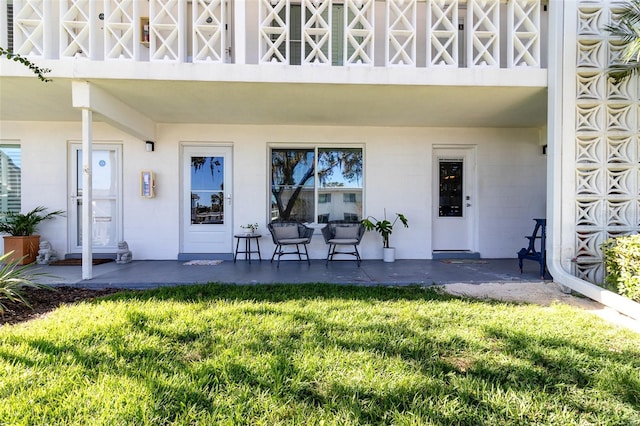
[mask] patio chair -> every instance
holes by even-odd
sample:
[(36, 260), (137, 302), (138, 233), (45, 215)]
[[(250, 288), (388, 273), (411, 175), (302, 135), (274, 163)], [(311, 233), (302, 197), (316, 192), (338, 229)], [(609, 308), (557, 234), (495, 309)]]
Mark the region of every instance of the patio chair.
[[(533, 219), (536, 223), (531, 236), (524, 236), (529, 240), (528, 247), (522, 249), (517, 253), (520, 271), (523, 274), (523, 260), (531, 260), (540, 264), (540, 273), (541, 279), (544, 279), (546, 267), (546, 219)], [(540, 240), (539, 250), (536, 250), (536, 240)]]
[[(314, 230), (298, 222), (292, 221), (280, 221), (274, 222), (267, 225), (272, 237), (273, 242), (276, 246), (270, 262), (272, 263), (277, 253), (278, 255), (277, 267), (279, 268), (280, 259), (282, 255), (298, 255), (299, 260), (302, 260), (302, 255), (306, 256), (307, 263), (310, 265), (309, 257), (306, 245), (310, 242)], [(285, 251), (284, 247), (295, 245), (296, 251)], [(300, 251), (300, 245), (302, 245), (304, 252)]]
[[(321, 230), (326, 243), (329, 247), (326, 262), (327, 267), (329, 262), (336, 255), (351, 255), (355, 257), (359, 268), (361, 260), (357, 247), (359, 245), (365, 230), (364, 226), (360, 222), (342, 221), (331, 221)], [(348, 246), (353, 247), (353, 251), (339, 251), (338, 246)]]

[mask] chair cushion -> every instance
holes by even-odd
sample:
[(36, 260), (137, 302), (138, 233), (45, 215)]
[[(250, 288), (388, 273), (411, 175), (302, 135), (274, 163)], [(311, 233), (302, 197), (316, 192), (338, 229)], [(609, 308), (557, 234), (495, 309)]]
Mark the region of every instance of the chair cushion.
[(353, 245), (358, 244), (358, 239), (354, 239), (344, 238), (339, 239), (335, 238), (337, 239), (330, 239), (327, 243), (338, 245)]
[(336, 226), (335, 230), (334, 239), (358, 239), (359, 228), (358, 226)]
[(290, 239), (299, 239), (298, 225), (285, 225), (283, 226), (275, 226), (273, 227), (275, 234), (277, 240)]
[(278, 243), (282, 245), (293, 244), (300, 244), (307, 243), (309, 239), (303, 238), (286, 238), (284, 239), (280, 239), (279, 238)]

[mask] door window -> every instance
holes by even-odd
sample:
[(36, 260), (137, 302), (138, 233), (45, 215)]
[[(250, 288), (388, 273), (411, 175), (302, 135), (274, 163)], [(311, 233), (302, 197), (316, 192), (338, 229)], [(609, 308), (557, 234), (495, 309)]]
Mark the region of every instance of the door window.
[(191, 195), (191, 224), (225, 224), (224, 207), (224, 157), (216, 156), (207, 157), (201, 156), (191, 157), (191, 187), (190, 191)]
[(439, 217), (463, 217), (463, 160), (439, 160)]

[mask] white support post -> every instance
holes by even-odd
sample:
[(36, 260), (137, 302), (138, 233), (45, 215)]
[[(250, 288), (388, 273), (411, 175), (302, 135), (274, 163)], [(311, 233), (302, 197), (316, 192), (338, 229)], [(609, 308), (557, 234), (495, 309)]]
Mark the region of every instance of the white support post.
[[(104, 22), (98, 18), (98, 13), (104, 13), (104, 2), (89, 2), (89, 30), (90, 58), (93, 60), (103, 60), (104, 56), (103, 52), (104, 48)], [(98, 9), (98, 4), (100, 4), (100, 9)]]
[(44, 1), (42, 4), (43, 27), (42, 28), (43, 33), (42, 35), (43, 57), (47, 59), (55, 59), (58, 53), (56, 49), (55, 37), (57, 30), (56, 24), (58, 21), (54, 14), (55, 13), (54, 2)]
[(92, 194), (92, 111), (87, 108), (82, 108), (82, 181), (83, 185), (82, 198), (83, 207), (82, 208), (82, 279), (92, 279), (92, 203), (93, 199)]
[(233, 21), (233, 44), (229, 44), (230, 54), (233, 63), (238, 64), (246, 64), (246, 34), (247, 30), (246, 19), (246, 0), (234, 0)]

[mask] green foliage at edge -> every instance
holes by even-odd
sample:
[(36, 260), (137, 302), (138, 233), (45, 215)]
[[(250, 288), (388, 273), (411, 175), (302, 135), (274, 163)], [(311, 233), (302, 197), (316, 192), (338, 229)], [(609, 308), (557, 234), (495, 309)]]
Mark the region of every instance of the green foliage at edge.
[(640, 302), (640, 234), (613, 238), (606, 241), (602, 246), (603, 255), (606, 269), (605, 283), (608, 288), (616, 292), (637, 302)]
[(40, 273), (30, 273), (31, 268), (30, 265), (19, 265), (20, 259), (12, 259), (13, 251), (0, 256), (0, 317), (4, 318), (6, 307), (3, 302), (11, 302), (31, 306), (24, 295), (24, 287), (53, 289), (51, 287), (35, 282), (36, 278), (47, 275)]
[(617, 38), (623, 43), (624, 47), (621, 56), (622, 62), (611, 66), (609, 72), (609, 76), (617, 83), (640, 73), (640, 0), (630, 0), (619, 16), (618, 20), (605, 26), (605, 30), (610, 33), (613, 37)]
[(48, 73), (52, 70), (47, 68), (43, 68), (39, 67), (33, 63), (27, 58), (8, 49), (0, 47), (0, 57), (4, 56), (8, 59), (22, 64), (28, 68), (43, 82), (48, 82), (53, 81), (44, 75)]

